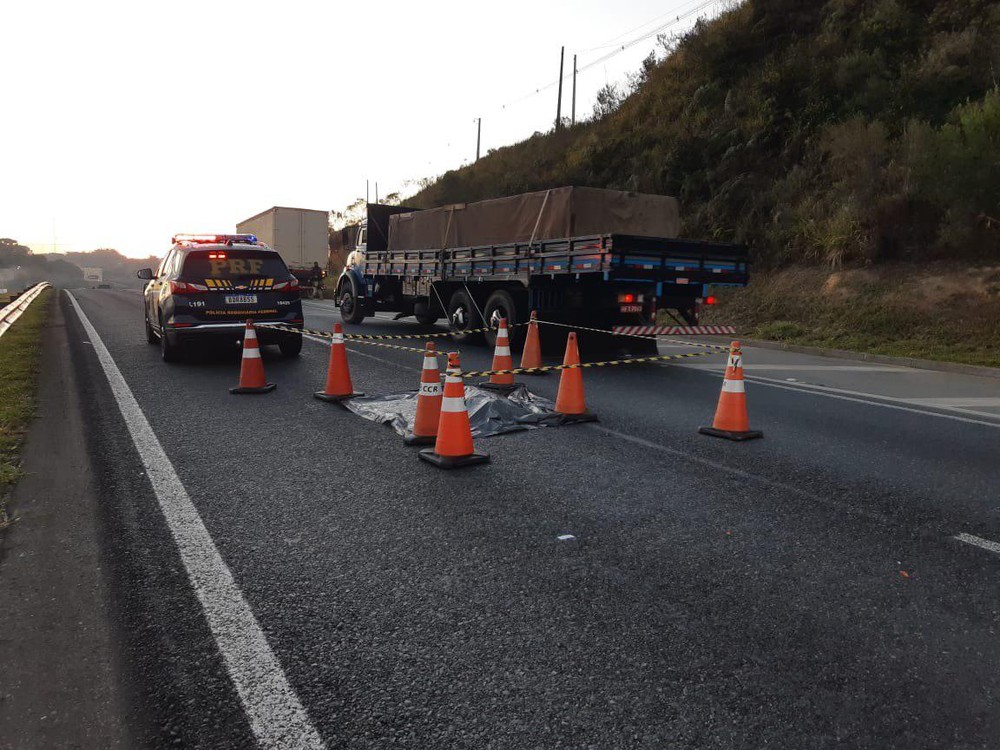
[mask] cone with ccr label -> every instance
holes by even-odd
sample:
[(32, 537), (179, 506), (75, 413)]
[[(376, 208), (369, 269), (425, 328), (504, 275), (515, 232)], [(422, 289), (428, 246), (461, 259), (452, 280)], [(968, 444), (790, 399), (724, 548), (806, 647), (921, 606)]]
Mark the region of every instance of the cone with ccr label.
[(747, 410), (741, 348), (738, 340), (732, 343), (719, 401), (712, 427), (699, 427), (699, 433), (736, 441), (743, 441), (763, 437), (762, 432), (750, 430)]
[[(530, 320), (526, 337), (523, 349), (520, 367), (523, 369), (542, 368), (543, 364), (541, 353), (540, 339), (537, 321), (536, 312), (532, 311), (530, 315)], [(543, 375), (548, 374), (542, 370), (524, 373), (530, 375)]]
[(436, 442), (442, 402), (442, 388), (434, 342), (427, 342), (425, 351), (413, 429), (403, 438), (406, 445), (432, 445)]
[(314, 392), (315, 397), (321, 400), (332, 402), (340, 402), (347, 399), (365, 395), (362, 393), (353, 391), (342, 327), (342, 323), (335, 323), (331, 341), (331, 346), (327, 378), (324, 391)]
[[(510, 370), (514, 368), (511, 352), (506, 318), (500, 318), (498, 326), (495, 349), (491, 370)], [(488, 382), (478, 384), (480, 388), (508, 393), (515, 389), (516, 385), (513, 374), (495, 374), (491, 375)]]
[(247, 319), (243, 342), (240, 377), (239, 386), (230, 389), (230, 394), (258, 394), (270, 392), (276, 388), (276, 384), (266, 382), (260, 349), (252, 319)]
[(476, 451), (473, 444), (469, 419), (466, 407), (458, 353), (452, 352), (449, 357), (436, 441), (434, 448), (423, 449), (419, 453), (420, 458), (440, 468), (450, 469), (488, 462), (490, 454)]

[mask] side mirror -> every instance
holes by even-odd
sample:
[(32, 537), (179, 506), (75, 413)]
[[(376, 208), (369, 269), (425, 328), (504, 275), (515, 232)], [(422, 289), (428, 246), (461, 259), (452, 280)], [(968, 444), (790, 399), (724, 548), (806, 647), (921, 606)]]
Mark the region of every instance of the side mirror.
[(144, 268), (137, 271), (137, 277), (142, 280), (153, 280), (153, 273), (152, 269), (148, 268)]

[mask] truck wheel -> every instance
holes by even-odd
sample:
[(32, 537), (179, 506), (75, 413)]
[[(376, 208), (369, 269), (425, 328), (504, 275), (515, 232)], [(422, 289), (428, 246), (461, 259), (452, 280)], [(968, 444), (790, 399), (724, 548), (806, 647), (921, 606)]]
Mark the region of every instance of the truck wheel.
[(473, 333), (469, 332), (483, 327), (483, 323), (471, 297), (465, 290), (458, 290), (452, 296), (448, 306), (448, 319), (453, 339), (456, 343), (465, 344), (479, 343), (482, 339), (482, 332)]
[(341, 291), (340, 304), (340, 312), (343, 322), (350, 324), (358, 324), (362, 323), (365, 317), (363, 310), (356, 297), (352, 287), (349, 283), (345, 283)]
[(485, 334), (486, 340), (490, 347), (495, 346), (496, 338), (495, 330), (501, 318), (506, 318), (511, 345), (518, 346), (523, 337), (524, 331), (522, 327), (515, 327), (517, 323), (523, 322), (523, 306), (517, 305), (514, 296), (506, 290), (496, 290), (488, 298), (483, 312), (486, 318), (485, 325), (492, 329)]
[(428, 326), (434, 325), (439, 319), (439, 316), (433, 312), (430, 303), (417, 303), (414, 308), (414, 315), (416, 319), (421, 325)]
[(282, 339), (279, 343), (279, 348), (283, 356), (288, 357), (296, 357), (301, 353), (302, 345), (302, 335), (297, 335), (295, 336)]

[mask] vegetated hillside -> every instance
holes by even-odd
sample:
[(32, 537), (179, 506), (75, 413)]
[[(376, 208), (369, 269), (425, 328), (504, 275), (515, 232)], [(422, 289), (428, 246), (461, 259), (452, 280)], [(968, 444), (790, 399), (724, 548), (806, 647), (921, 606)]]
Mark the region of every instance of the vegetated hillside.
[(983, 0), (749, 0), (665, 46), (672, 52), (640, 73), (638, 89), (608, 116), (494, 151), (474, 165), (446, 173), (406, 203), (426, 206), (469, 201), (568, 184), (585, 185), (670, 194), (681, 200), (685, 236), (749, 243), (758, 268), (779, 268), (806, 260), (835, 267), (893, 260), (963, 259), (976, 262), (1000, 259), (1000, 3)]

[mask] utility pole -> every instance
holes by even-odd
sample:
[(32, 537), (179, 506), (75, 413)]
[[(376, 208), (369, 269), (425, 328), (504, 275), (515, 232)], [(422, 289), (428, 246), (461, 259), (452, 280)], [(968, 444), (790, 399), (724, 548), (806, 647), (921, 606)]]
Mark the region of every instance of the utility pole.
[(477, 119), (477, 135), (476, 158), (477, 163), (480, 157), (481, 131), (481, 117)]
[(560, 68), (558, 90), (557, 113), (555, 124), (555, 129), (558, 130), (561, 128), (561, 104), (563, 85), (564, 59), (565, 46), (561, 47), (560, 62)]
[(572, 97), (571, 124), (575, 126), (575, 116), (576, 94), (577, 68), (577, 55), (575, 53), (573, 59), (573, 68), (572, 91)]

